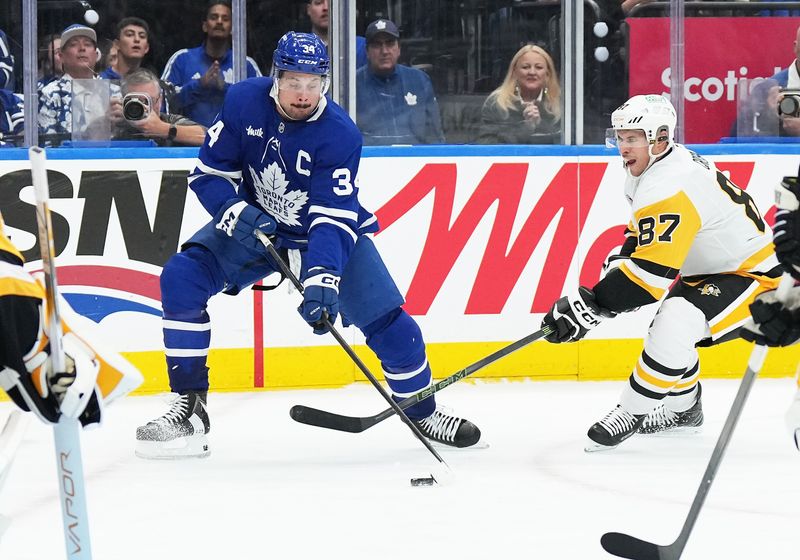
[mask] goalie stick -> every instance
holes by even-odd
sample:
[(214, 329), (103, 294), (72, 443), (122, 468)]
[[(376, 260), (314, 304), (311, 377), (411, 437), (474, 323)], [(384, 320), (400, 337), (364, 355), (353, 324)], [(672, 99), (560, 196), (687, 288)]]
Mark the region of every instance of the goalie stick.
[[(676, 540), (668, 545), (659, 545), (622, 533), (615, 532), (605, 533), (601, 538), (601, 545), (609, 553), (619, 557), (635, 560), (679, 560), (698, 517), (723, 458), (753, 384), (764, 362), (767, 351), (767, 346), (756, 345), (751, 352), (746, 371), (712, 454), (681, 531)], [(793, 283), (790, 275), (784, 273), (775, 296), (780, 301), (784, 301)]]
[[(85, 489), (80, 443), (80, 427), (79, 420), (63, 416), (53, 427), (60, 501), (67, 559), (92, 560)], [(29, 151), (36, 205), (39, 244), (41, 252), (46, 294), (45, 306), (49, 324), (48, 334), (53, 372), (65, 372), (65, 357), (62, 345), (62, 333), (58, 303), (58, 292), (54, 259), (55, 255), (52, 224), (49, 206), (49, 188), (47, 176), (45, 151), (35, 145)]]
[[(299, 423), (351, 433), (361, 433), (395, 414), (395, 409), (392, 407), (372, 416), (362, 417), (356, 417), (337, 414), (301, 405), (295, 405), (290, 411), (290, 417)], [(553, 329), (545, 327), (517, 341), (510, 344), (438, 382), (410, 396), (398, 403), (399, 408), (405, 409), (429, 397), (452, 384), (465, 378), (514, 352), (551, 333)]]
[[(386, 391), (355, 352), (338, 331), (331, 323), (327, 315), (323, 313), (322, 321), (327, 330), (332, 334), (339, 344), (370, 382), (409, 428), (415, 436), (437, 460), (443, 471), (434, 476), (435, 481), (443, 482), (453, 475), (450, 467), (427, 439)], [(278, 265), (285, 277), (289, 279), (300, 294), (304, 294), (304, 288), (302, 284), (281, 257), (269, 237), (259, 230), (254, 230), (254, 234), (261, 242)]]

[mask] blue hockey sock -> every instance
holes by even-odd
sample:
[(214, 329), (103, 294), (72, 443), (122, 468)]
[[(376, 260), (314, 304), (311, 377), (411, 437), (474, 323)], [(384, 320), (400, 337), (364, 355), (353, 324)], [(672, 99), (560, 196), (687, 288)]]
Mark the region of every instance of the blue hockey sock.
[[(403, 309), (397, 308), (362, 329), (366, 337), (367, 344), (380, 359), (385, 377), (393, 393), (395, 400), (399, 401), (429, 386), (432, 379), (431, 370), (427, 360), (423, 338), (417, 323)], [(436, 407), (434, 397), (430, 397), (406, 409), (407, 416), (414, 419), (424, 418), (432, 414)]]

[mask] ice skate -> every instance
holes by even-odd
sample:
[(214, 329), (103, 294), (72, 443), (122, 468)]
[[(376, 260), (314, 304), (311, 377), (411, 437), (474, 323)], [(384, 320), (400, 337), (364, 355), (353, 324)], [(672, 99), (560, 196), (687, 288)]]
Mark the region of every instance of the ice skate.
[(455, 416), (446, 408), (437, 406), (433, 414), (426, 418), (413, 421), (424, 435), (433, 442), (456, 448), (476, 447), (481, 437), (481, 433), (478, 427), (468, 420)]
[(170, 410), (162, 416), (149, 422), (145, 425), (137, 428), (135, 453), (138, 457), (150, 459), (200, 458), (210, 456), (207, 434), (210, 430), (210, 422), (206, 407), (206, 392), (189, 391), (179, 395), (172, 401)]
[(614, 449), (622, 442), (634, 434), (644, 422), (646, 415), (635, 415), (630, 413), (618, 404), (614, 409), (607, 414), (604, 418), (592, 425), (587, 434), (591, 442), (585, 447), (585, 451), (590, 452)]
[(654, 410), (648, 414), (637, 433), (643, 434), (676, 435), (680, 434), (695, 433), (701, 431), (704, 419), (701, 401), (701, 391), (699, 388), (696, 402), (692, 407), (685, 411), (681, 412), (676, 412), (669, 409), (662, 403)]

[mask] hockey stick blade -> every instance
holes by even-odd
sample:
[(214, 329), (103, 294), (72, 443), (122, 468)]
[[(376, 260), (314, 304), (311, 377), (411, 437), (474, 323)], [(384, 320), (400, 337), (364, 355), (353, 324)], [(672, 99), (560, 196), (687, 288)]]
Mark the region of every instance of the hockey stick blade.
[(675, 558), (679, 558), (674, 553), (669, 546), (661, 546), (633, 537), (629, 535), (615, 532), (604, 534), (601, 538), (601, 544), (604, 549), (611, 554), (624, 558), (636, 560), (665, 560)]
[[(293, 420), (307, 425), (352, 433), (361, 433), (395, 414), (392, 408), (386, 409), (376, 415), (364, 417), (355, 417), (337, 414), (302, 405), (294, 405), (290, 411), (290, 415)], [(545, 327), (515, 342), (508, 345), (446, 378), (401, 401), (398, 407), (405, 409), (429, 397), (448, 386), (484, 368), (506, 356), (553, 332), (549, 327)]]

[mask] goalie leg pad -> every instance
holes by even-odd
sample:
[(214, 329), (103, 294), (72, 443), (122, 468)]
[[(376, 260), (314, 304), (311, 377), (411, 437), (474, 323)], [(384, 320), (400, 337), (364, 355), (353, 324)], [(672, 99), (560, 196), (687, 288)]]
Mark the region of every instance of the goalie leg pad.
[(343, 319), (362, 329), (405, 303), (404, 299), (384, 263), (373, 242), (369, 237), (360, 236), (342, 274), (339, 286), (339, 303)]

